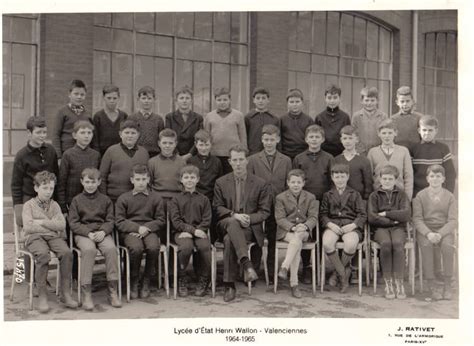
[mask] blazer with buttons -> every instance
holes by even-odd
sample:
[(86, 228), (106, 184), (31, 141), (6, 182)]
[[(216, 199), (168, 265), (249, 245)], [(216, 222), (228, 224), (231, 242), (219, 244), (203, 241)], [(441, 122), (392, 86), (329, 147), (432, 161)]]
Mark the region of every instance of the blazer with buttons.
[(179, 110), (173, 112), (166, 115), (165, 120), (165, 128), (169, 128), (173, 130), (177, 133), (177, 149), (180, 155), (184, 155), (189, 153), (194, 154), (197, 152), (194, 146), (194, 136), (197, 131), (203, 128), (203, 116), (193, 111), (189, 112), (186, 122), (185, 123), (183, 119), (182, 114)]

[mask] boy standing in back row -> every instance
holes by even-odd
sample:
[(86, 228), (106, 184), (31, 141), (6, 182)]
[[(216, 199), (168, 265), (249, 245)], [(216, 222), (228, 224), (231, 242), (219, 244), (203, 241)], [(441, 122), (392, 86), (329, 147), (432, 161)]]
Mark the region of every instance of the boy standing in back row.
[(398, 134), (396, 139), (395, 144), (401, 145), (411, 149), (411, 146), (419, 142), (420, 138), (417, 130), (418, 128), (418, 122), (422, 115), (421, 113), (415, 111), (415, 101), (413, 97), (411, 88), (407, 86), (402, 86), (397, 90), (396, 97), (396, 103), (399, 108), (399, 112), (393, 115), (391, 119), (395, 125)]

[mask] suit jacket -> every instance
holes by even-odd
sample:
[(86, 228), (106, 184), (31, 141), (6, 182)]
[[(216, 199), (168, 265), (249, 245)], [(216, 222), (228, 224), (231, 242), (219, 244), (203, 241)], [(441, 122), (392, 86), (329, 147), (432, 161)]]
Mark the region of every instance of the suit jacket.
[[(259, 246), (263, 246), (264, 236), (262, 222), (266, 220), (270, 214), (271, 196), (270, 189), (264, 180), (252, 174), (247, 174), (243, 196), (244, 213), (250, 215), (250, 227), (256, 239)], [(218, 221), (231, 216), (237, 208), (235, 206), (236, 202), (235, 200), (236, 196), (234, 174), (230, 173), (216, 180), (214, 191), (213, 205)]]
[(347, 185), (342, 195), (340, 195), (335, 187), (324, 194), (320, 209), (321, 223), (322, 227), (326, 228), (328, 223), (332, 222), (341, 227), (347, 224), (354, 223), (362, 230), (367, 220), (366, 208), (360, 193), (348, 186)]
[(300, 223), (304, 223), (310, 231), (315, 227), (318, 221), (319, 203), (313, 194), (302, 189), (298, 201), (290, 190), (286, 190), (278, 195), (276, 198), (275, 209), (275, 217), (277, 225), (277, 239), (281, 239), (284, 238), (287, 232), (291, 232), (291, 228)]
[(247, 169), (249, 173), (257, 176), (263, 179), (271, 185), (272, 198), (275, 199), (277, 195), (286, 190), (286, 180), (288, 172), (292, 169), (292, 164), (291, 159), (285, 155), (277, 151), (274, 158), (273, 169), (269, 166), (264, 150), (249, 157)]
[(192, 111), (189, 113), (188, 118), (186, 122), (184, 122), (181, 113), (177, 110), (173, 112), (166, 115), (165, 120), (165, 128), (169, 128), (174, 130), (177, 134), (177, 149), (180, 155), (184, 155), (190, 153), (195, 154), (194, 141), (194, 136), (197, 131), (203, 128), (203, 117), (199, 114)]

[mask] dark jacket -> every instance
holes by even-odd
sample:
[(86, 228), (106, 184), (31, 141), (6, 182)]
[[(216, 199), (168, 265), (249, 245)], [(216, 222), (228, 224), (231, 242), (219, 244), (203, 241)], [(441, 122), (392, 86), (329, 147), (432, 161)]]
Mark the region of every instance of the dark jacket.
[[(396, 226), (404, 227), (410, 218), (410, 205), (406, 194), (396, 186), (392, 191), (387, 191), (380, 188), (375, 191), (369, 196), (368, 207), (368, 220), (370, 225), (379, 228), (384, 228)], [(386, 212), (386, 216), (378, 216), (379, 212)]]
[(197, 131), (203, 128), (203, 117), (199, 114), (192, 111), (188, 113), (188, 118), (186, 122), (183, 121), (182, 115), (180, 111), (176, 110), (176, 112), (168, 113), (165, 118), (165, 128), (169, 128), (173, 130), (177, 133), (177, 149), (180, 155), (184, 155), (189, 153), (193, 154), (197, 153), (194, 147), (194, 136)]
[(321, 205), (320, 212), (321, 226), (326, 228), (328, 223), (332, 222), (341, 227), (351, 223), (355, 223), (362, 230), (367, 220), (367, 215), (364, 203), (360, 194), (347, 185), (342, 195), (340, 195), (335, 187), (334, 187), (329, 191), (324, 194)]

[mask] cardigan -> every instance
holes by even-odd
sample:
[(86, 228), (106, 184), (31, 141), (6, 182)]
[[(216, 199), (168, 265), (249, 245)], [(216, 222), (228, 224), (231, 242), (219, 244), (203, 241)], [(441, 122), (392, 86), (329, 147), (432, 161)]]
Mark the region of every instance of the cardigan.
[(228, 115), (223, 117), (214, 110), (207, 114), (204, 120), (204, 129), (210, 133), (212, 140), (211, 154), (216, 156), (227, 157), (229, 156), (229, 149), (233, 146), (239, 144), (243, 145), (246, 149), (247, 145), (247, 137), (244, 118), (243, 114), (239, 111), (235, 109), (231, 109), (231, 111)]
[(394, 145), (394, 149), (389, 160), (385, 155), (380, 146), (375, 147), (369, 150), (367, 157), (371, 164), (374, 180), (374, 191), (380, 186), (380, 172), (383, 167), (387, 165), (393, 165), (399, 170), (399, 176), (396, 181), (397, 186), (405, 191), (410, 201), (413, 195), (413, 169), (409, 152), (406, 147), (398, 145)]
[(377, 108), (372, 115), (363, 108), (362, 109), (354, 113), (352, 119), (352, 125), (356, 130), (358, 134), (359, 142), (356, 146), (356, 150), (360, 153), (366, 155), (371, 148), (381, 144), (381, 141), (378, 135), (378, 127), (382, 121), (388, 119), (388, 115)]
[(186, 232), (194, 235), (196, 228), (205, 231), (209, 229), (211, 224), (212, 212), (211, 204), (208, 198), (204, 195), (196, 191), (192, 193), (183, 190), (182, 192), (173, 197), (168, 203), (169, 217), (173, 228), (173, 232), (176, 233)]
[(93, 122), (95, 127), (94, 136), (96, 139), (95, 143), (96, 145), (95, 149), (99, 151), (102, 156), (105, 152), (111, 145), (120, 143), (121, 139), (119, 135), (120, 127), (121, 123), (127, 119), (128, 117), (127, 113), (123, 112), (122, 110), (118, 110), (118, 115), (117, 119), (113, 122), (106, 113), (104, 109), (102, 109), (94, 114), (93, 118)]
[(172, 192), (181, 192), (180, 171), (186, 164), (183, 158), (175, 154), (171, 157), (166, 157), (160, 154), (148, 160), (148, 166), (150, 177), (150, 186), (156, 191), (167, 193)]
[(276, 239), (283, 239), (288, 232), (291, 232), (291, 228), (301, 223), (306, 224), (311, 235), (311, 231), (317, 224), (318, 220), (319, 204), (314, 195), (306, 191), (302, 190), (297, 199), (290, 190), (287, 190), (276, 196), (275, 209), (275, 218), (277, 225), (277, 232)]
[(52, 145), (44, 143), (39, 148), (33, 147), (28, 143), (15, 155), (13, 166), (11, 182), (11, 190), (13, 202), (13, 205), (23, 204), (23, 200), (25, 196), (32, 197), (36, 196), (33, 180), (36, 173), (46, 170), (58, 176), (58, 160), (56, 152)]
[[(52, 132), (52, 144), (56, 151), (58, 158), (61, 158), (63, 153), (68, 149), (75, 145), (75, 141), (72, 135), (74, 123), (79, 120), (85, 120), (93, 123), (90, 112), (86, 110), (79, 115), (77, 115), (72, 111), (68, 105), (66, 105), (57, 112), (56, 116), (53, 120)], [(95, 146), (95, 138), (93, 137), (93, 142), (92, 146)]]
[(281, 117), (281, 152), (285, 155), (293, 159), (299, 154), (306, 150), (308, 146), (305, 140), (305, 132), (306, 128), (314, 123), (311, 117), (302, 112), (302, 113), (295, 115), (288, 113)]
[[(50, 205), (47, 211), (41, 208), (38, 204), (36, 198), (32, 198), (24, 203), (22, 211), (23, 230), (25, 234), (25, 239), (26, 243), (42, 236), (47, 236), (52, 238), (65, 238), (66, 236), (65, 232), (66, 222), (59, 206), (54, 200), (50, 200)], [(34, 224), (34, 220), (44, 220), (45, 224), (41, 225)]]
[(134, 120), (139, 124), (140, 134), (137, 144), (144, 147), (148, 152), (150, 157), (154, 156), (160, 152), (160, 149), (158, 145), (159, 138), (159, 134), (164, 128), (164, 124), (163, 120), (161, 116), (155, 113), (151, 113), (147, 118), (139, 111), (129, 117), (130, 120)]
[(321, 224), (325, 229), (328, 223), (332, 222), (341, 227), (351, 223), (356, 224), (359, 229), (363, 229), (367, 218), (365, 205), (359, 193), (347, 185), (342, 195), (341, 196), (335, 187), (324, 194), (321, 204), (320, 211)]
[(406, 147), (410, 149), (411, 145), (413, 145), (420, 142), (420, 136), (418, 132), (419, 121), (422, 116), (422, 114), (418, 112), (414, 111), (408, 114), (403, 114), (399, 111), (398, 113), (394, 114), (391, 118), (397, 129), (397, 135), (395, 138), (395, 143)]
[(91, 194), (84, 191), (73, 198), (69, 210), (68, 221), (71, 231), (75, 234), (87, 237), (90, 232), (104, 231), (106, 235), (112, 233), (115, 221), (114, 214), (114, 207), (110, 198), (97, 190)]
[[(368, 203), (368, 220), (370, 225), (379, 228), (386, 228), (396, 226), (405, 227), (407, 222), (410, 220), (410, 204), (406, 195), (403, 191), (394, 186), (393, 190), (389, 191), (379, 188), (370, 195)], [(381, 216), (377, 214), (381, 212), (385, 212), (387, 216)]]
[(333, 109), (326, 107), (326, 109), (320, 113), (315, 117), (314, 123), (320, 126), (324, 129), (325, 135), (325, 140), (321, 146), (322, 149), (330, 154), (335, 157), (343, 152), (344, 148), (340, 140), (340, 130), (345, 126), (351, 124), (350, 118), (348, 114), (337, 107)]
[[(278, 128), (280, 128), (280, 119), (268, 111), (261, 112), (255, 109), (250, 111), (246, 114), (244, 119), (247, 133), (247, 139), (248, 143), (249, 155), (252, 155), (259, 152), (263, 150), (262, 137), (262, 129), (264, 125), (270, 124), (274, 125)], [(280, 143), (277, 145), (280, 146)]]
[(453, 194), (447, 190), (443, 188), (438, 196), (433, 196), (429, 187), (419, 192), (413, 201), (413, 219), (414, 225), (418, 232), (425, 236), (430, 232), (436, 232), (444, 236), (452, 234), (457, 227), (457, 216), (458, 212), (457, 207), (457, 202)]
[(214, 193), (214, 188), (216, 180), (223, 175), (223, 171), (222, 164), (219, 158), (211, 155), (207, 156), (203, 156), (198, 154), (192, 157), (186, 162), (199, 168), (200, 179), (196, 186), (196, 190), (201, 193), (207, 196), (210, 201), (212, 201)]
[(335, 163), (341, 163), (349, 165), (349, 179), (347, 185), (359, 192), (364, 200), (368, 199), (370, 194), (373, 190), (373, 184), (372, 171), (370, 163), (368, 159), (364, 156), (358, 154), (353, 157), (350, 161), (347, 160), (343, 153), (335, 158)]
[(147, 164), (149, 157), (148, 153), (144, 147), (139, 146), (133, 157), (131, 157), (121, 148), (121, 142), (108, 148), (101, 161), (100, 168), (102, 181), (99, 190), (104, 194), (110, 197), (114, 202), (123, 193), (132, 189), (133, 185), (130, 181), (130, 174), (132, 167), (136, 164)]
[(194, 146), (194, 136), (197, 131), (203, 128), (203, 117), (199, 114), (192, 111), (189, 112), (186, 122), (183, 121), (182, 113), (178, 110), (167, 114), (165, 118), (165, 128), (169, 128), (174, 130), (177, 135), (177, 148), (179, 155), (184, 155), (190, 153), (194, 154), (196, 150)]

